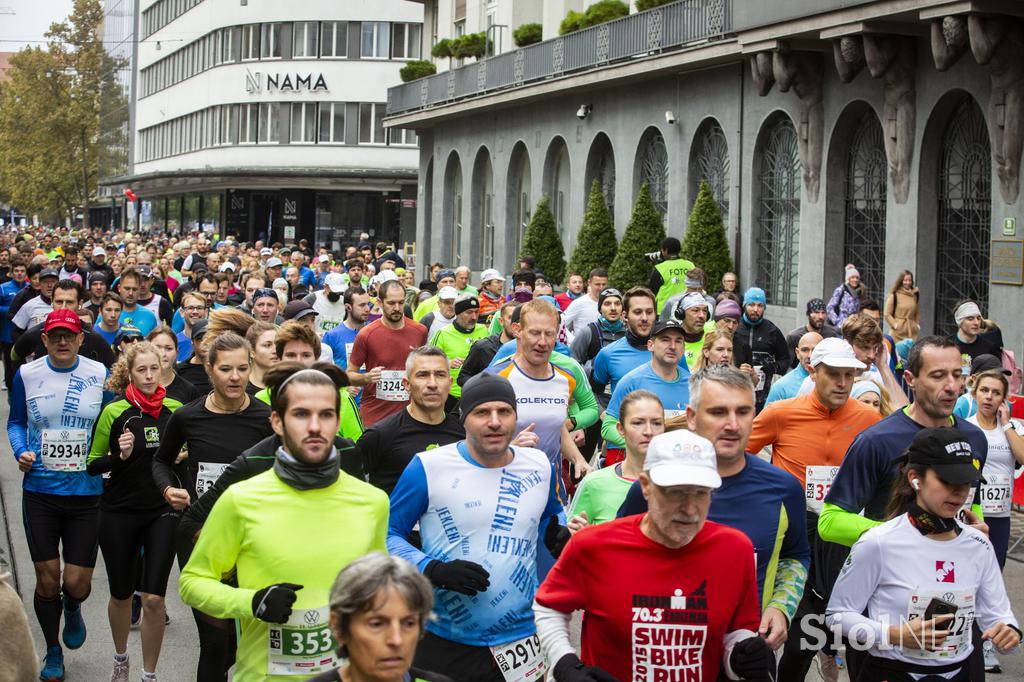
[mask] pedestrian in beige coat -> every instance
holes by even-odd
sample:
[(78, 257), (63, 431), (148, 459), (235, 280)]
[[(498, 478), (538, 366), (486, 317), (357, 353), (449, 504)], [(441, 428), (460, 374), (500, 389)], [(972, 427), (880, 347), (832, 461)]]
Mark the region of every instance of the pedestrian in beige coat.
[(886, 300), (884, 312), (885, 320), (889, 326), (891, 335), (896, 342), (905, 339), (916, 340), (920, 327), (919, 290), (915, 287), (913, 274), (908, 270), (904, 270), (900, 274), (893, 286)]

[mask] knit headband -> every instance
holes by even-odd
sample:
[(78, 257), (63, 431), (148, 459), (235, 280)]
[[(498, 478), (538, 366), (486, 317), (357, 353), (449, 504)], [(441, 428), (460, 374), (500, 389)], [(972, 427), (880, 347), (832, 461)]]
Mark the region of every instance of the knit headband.
[(955, 311), (954, 316), (955, 321), (958, 325), (968, 318), (968, 317), (975, 316), (981, 317), (981, 312), (979, 307), (974, 301), (968, 301), (964, 303)]

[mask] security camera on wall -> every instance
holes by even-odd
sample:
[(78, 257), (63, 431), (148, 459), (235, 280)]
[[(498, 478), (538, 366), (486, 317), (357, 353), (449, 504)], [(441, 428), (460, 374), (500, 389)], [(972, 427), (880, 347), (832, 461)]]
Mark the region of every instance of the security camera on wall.
[(674, 125), (676, 122), (676, 116), (671, 110), (667, 110), (664, 115), (667, 125)]
[(581, 120), (585, 120), (590, 114), (592, 110), (592, 105), (588, 104), (584, 104), (579, 107), (576, 113), (577, 118)]

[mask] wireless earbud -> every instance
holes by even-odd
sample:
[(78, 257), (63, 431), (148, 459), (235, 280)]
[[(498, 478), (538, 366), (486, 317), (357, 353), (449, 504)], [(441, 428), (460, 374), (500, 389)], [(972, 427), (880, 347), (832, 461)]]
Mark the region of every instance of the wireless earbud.
[(915, 491), (920, 490), (920, 483), (919, 479), (911, 479), (911, 483), (912, 487)]

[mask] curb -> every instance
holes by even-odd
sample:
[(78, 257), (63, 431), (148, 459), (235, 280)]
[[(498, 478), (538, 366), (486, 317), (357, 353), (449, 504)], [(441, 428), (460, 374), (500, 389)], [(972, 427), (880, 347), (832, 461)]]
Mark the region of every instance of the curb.
[(8, 572), (12, 575), (13, 581), (13, 587), (20, 596), (20, 585), (18, 573), (16, 567), (16, 559), (11, 542), (11, 538), (9, 526), (9, 518), (6, 501), (3, 491), (2, 486), (0, 486), (0, 573), (4, 573)]

